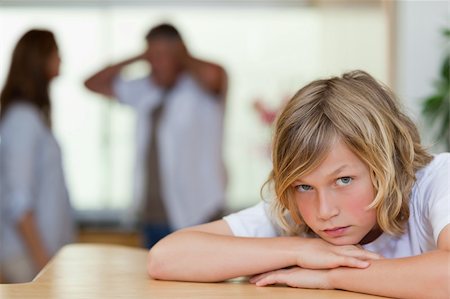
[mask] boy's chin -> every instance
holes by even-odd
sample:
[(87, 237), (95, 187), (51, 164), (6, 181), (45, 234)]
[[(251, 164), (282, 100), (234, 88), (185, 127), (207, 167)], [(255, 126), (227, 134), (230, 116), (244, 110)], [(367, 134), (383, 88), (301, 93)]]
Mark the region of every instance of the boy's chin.
[(350, 245), (358, 245), (361, 240), (361, 238), (357, 238), (352, 236), (341, 236), (343, 237), (334, 238), (324, 237), (320, 237), (324, 240), (333, 245), (339, 246)]

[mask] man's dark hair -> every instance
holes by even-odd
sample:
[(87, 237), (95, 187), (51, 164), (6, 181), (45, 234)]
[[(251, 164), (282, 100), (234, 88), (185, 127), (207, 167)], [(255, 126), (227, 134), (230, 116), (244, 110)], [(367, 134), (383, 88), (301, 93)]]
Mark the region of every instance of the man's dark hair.
[(148, 41), (160, 38), (173, 39), (182, 40), (181, 36), (177, 29), (172, 25), (166, 23), (155, 26), (151, 29), (147, 34), (145, 38)]

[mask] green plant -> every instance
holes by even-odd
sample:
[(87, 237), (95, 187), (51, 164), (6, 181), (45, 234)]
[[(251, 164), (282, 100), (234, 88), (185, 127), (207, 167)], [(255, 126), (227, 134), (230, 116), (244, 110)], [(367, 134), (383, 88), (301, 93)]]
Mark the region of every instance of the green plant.
[(446, 51), (440, 72), (440, 76), (435, 83), (435, 90), (434, 94), (426, 98), (423, 103), (422, 111), (425, 117), (434, 129), (435, 125), (437, 130), (436, 135), (437, 140), (445, 143), (448, 152), (450, 149), (450, 52), (448, 47), (450, 40), (450, 29), (445, 29), (443, 32), (447, 45)]

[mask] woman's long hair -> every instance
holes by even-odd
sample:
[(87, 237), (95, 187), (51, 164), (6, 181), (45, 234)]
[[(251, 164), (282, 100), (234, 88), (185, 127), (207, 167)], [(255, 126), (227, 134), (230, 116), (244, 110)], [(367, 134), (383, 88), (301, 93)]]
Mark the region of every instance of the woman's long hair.
[(51, 105), (49, 97), (49, 83), (51, 79), (49, 75), (49, 68), (48, 64), (50, 56), (54, 51), (57, 51), (57, 45), (53, 33), (49, 31), (33, 29), (25, 33), (18, 42), (13, 52), (11, 63), (4, 87), (0, 95), (0, 119), (3, 118), (11, 105), (17, 102), (25, 102), (30, 103), (37, 107), (42, 114), (48, 126), (50, 126), (51, 120)]

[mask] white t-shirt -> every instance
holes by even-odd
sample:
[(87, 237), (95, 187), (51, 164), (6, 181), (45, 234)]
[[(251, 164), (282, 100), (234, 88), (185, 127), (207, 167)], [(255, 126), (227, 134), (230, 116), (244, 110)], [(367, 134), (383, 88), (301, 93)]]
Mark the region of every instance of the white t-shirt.
[[(397, 258), (416, 255), (436, 249), (439, 235), (443, 228), (450, 223), (450, 153), (444, 153), (435, 156), (431, 163), (416, 173), (417, 180), (413, 186), (410, 203), (410, 215), (405, 233), (398, 237), (384, 233), (374, 241), (363, 246), (366, 249), (380, 254), (387, 258)], [(248, 237), (275, 237), (280, 235), (281, 230), (270, 217), (268, 203), (260, 203), (255, 206), (224, 217), (235, 236)]]
[[(224, 111), (223, 101), (203, 90), (190, 74), (184, 73), (178, 80), (176, 84), (163, 99), (167, 101), (158, 128), (158, 153), (160, 160), (163, 199), (166, 207), (170, 224), (173, 230), (202, 223), (206, 221), (224, 205), (225, 197), (225, 171), (222, 156), (223, 123)], [(146, 179), (146, 166), (145, 159), (150, 140), (151, 128), (150, 116), (153, 108), (157, 106), (163, 97), (162, 91), (148, 76), (140, 79), (129, 81), (117, 78), (114, 84), (114, 92), (120, 102), (129, 105), (135, 110), (137, 118), (136, 135), (136, 156), (134, 190), (134, 199), (131, 213), (136, 216), (144, 203)]]

